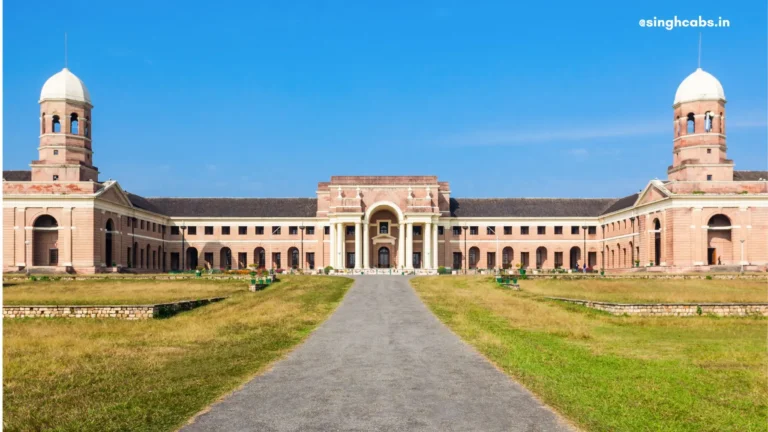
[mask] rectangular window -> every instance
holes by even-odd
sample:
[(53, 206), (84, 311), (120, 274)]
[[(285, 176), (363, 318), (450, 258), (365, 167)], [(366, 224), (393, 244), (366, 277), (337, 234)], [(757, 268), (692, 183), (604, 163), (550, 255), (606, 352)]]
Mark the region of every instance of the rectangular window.
[(53, 249), (49, 249), (49, 265), (54, 266), (58, 265), (58, 249), (56, 248), (51, 248)]
[(529, 266), (529, 252), (521, 252), (520, 255), (521, 263), (521, 267), (524, 268), (528, 268)]
[(188, 231), (189, 235), (196, 235), (196, 226), (190, 226), (189, 228), (188, 226)]
[(452, 268), (455, 269), (461, 269), (462, 267), (462, 256), (461, 252), (453, 252), (453, 259)]
[(309, 269), (311, 270), (315, 269), (315, 253), (313, 252), (307, 252), (306, 255), (306, 262), (308, 266)]
[(152, 223), (152, 232), (156, 232), (156, 223)]
[(54, 150), (53, 153), (54, 155), (58, 155), (59, 153), (59, 151), (58, 150)]
[(247, 268), (247, 252), (239, 252), (238, 255), (238, 269), (243, 269)]
[(354, 225), (349, 225), (345, 227), (345, 235), (349, 236), (354, 235), (355, 231), (355, 229)]
[(456, 226), (452, 227), (453, 236), (460, 236), (461, 234), (461, 227)]
[(228, 226), (223, 226), (222, 229), (222, 235), (230, 235), (230, 227)]
[(487, 235), (495, 235), (496, 226), (488, 226), (486, 229)]
[(213, 235), (213, 226), (205, 226), (204, 229), (204, 234), (207, 235)]
[(529, 233), (529, 227), (527, 226), (522, 226), (520, 227), (521, 231), (521, 235), (528, 235)]
[(558, 269), (563, 267), (563, 252), (555, 252), (554, 256), (555, 260), (555, 268), (559, 268)]
[(554, 231), (555, 234), (558, 235), (562, 235), (563, 233), (563, 227), (561, 226), (555, 226)]
[(389, 234), (389, 223), (385, 221), (383, 221), (379, 223), (379, 234)]
[(180, 230), (178, 226), (171, 226), (171, 235), (178, 235), (180, 234)]
[(589, 227), (588, 228), (588, 234), (591, 235), (595, 235), (596, 233), (596, 226), (591, 226)]
[(213, 268), (213, 262), (214, 256), (213, 252), (205, 252), (204, 255), (204, 260), (207, 266), (211, 268)]
[(442, 226), (438, 226), (438, 235), (442, 236), (443, 234), (444, 236), (444, 227)]
[(505, 226), (504, 229), (504, 235), (512, 235), (512, 227), (510, 226)]
[(578, 235), (580, 231), (579, 230), (579, 226), (571, 226), (571, 234), (574, 235)]
[(477, 226), (472, 226), (468, 229), (470, 230), (469, 234), (472, 235), (478, 235), (478, 231), (479, 231)]
[(707, 175), (707, 181), (711, 181), (713, 176), (711, 175)]
[(315, 233), (315, 227), (313, 226), (310, 226), (306, 227), (306, 234), (309, 235), (314, 235)]
[(328, 226), (324, 227), (324, 235), (330, 235), (330, 228), (331, 227)]
[(57, 175), (53, 175), (52, 179), (54, 180), (52, 181), (57, 181), (59, 180), (59, 176)]
[(140, 220), (140, 229), (142, 229), (143, 231), (144, 227), (144, 220)]
[(255, 234), (258, 235), (263, 235), (264, 233), (264, 227), (262, 226), (256, 226), (255, 229)]
[(416, 236), (421, 236), (422, 234), (422, 227), (420, 226), (413, 226), (413, 235)]
[(296, 226), (289, 226), (289, 235), (298, 235), (298, 227)]
[(126, 223), (127, 227), (131, 227), (131, 218), (126, 218)]
[(546, 227), (542, 226), (538, 226), (537, 229), (537, 234), (540, 235), (545, 235), (546, 233)]
[(280, 252), (276, 252), (272, 254), (273, 268), (282, 268), (281, 265), (281, 254)]
[(707, 154), (711, 154), (712, 149), (710, 148), (708, 149), (707, 150)]
[(239, 226), (238, 229), (238, 234), (241, 235), (247, 235), (247, 227), (245, 226)]
[(596, 265), (597, 261), (597, 252), (588, 252), (588, 267), (592, 267), (593, 269)]
[(281, 233), (281, 227), (279, 226), (273, 226), (272, 229), (272, 234), (275, 235), (280, 235)]
[(492, 269), (490, 268), (495, 268), (496, 264), (496, 253), (494, 252), (488, 252), (487, 255), (487, 268)]

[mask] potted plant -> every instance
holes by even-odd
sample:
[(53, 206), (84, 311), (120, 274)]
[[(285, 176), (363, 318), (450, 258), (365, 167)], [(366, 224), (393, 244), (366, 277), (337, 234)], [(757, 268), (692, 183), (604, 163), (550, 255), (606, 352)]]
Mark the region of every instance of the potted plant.
[(333, 267), (331, 266), (325, 266), (323, 270), (324, 274), (326, 275), (331, 274), (329, 273), (333, 271)]
[(519, 274), (524, 278), (526, 274), (526, 269), (522, 267), (522, 265), (521, 263), (517, 263), (516, 266), (517, 269)]
[(196, 277), (201, 277), (202, 273), (202, 272), (204, 268), (203, 266), (197, 266), (196, 269), (195, 273)]
[(604, 276), (604, 268), (600, 268), (600, 275), (603, 276)]
[(635, 260), (634, 265), (635, 263), (635, 267), (639, 267), (640, 265), (640, 260)]

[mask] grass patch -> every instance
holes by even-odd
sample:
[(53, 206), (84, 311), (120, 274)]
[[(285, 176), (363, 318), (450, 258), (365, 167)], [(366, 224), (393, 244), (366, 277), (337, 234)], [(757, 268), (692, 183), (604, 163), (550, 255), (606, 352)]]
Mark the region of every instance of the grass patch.
[[(287, 278), (263, 291), (253, 293), (237, 290), (226, 300), (163, 320), (127, 321), (104, 319), (38, 319), (4, 320), (3, 409), (5, 430), (67, 430), (90, 431), (127, 430), (151, 431), (176, 429), (196, 413), (263, 370), (307, 337), (335, 308), (353, 282), (345, 278), (296, 276)], [(111, 291), (114, 285), (101, 281), (102, 290)], [(232, 289), (229, 281), (221, 281), (222, 290)], [(159, 283), (172, 285), (177, 281)]]
[[(617, 317), (584, 308), (545, 300), (534, 294), (502, 290), (487, 278), (459, 277), (424, 277), (412, 279), (412, 284), (423, 300), (442, 321), (504, 371), (522, 383), (551, 406), (587, 430), (662, 431), (764, 431), (768, 408), (766, 320), (753, 318), (714, 318), (710, 317), (668, 318)], [(582, 281), (559, 281), (559, 290)], [(533, 281), (523, 281), (523, 289), (528, 289)], [(655, 281), (660, 284), (678, 281)]]
[(96, 280), (3, 282), (3, 305), (97, 305), (153, 304), (183, 300), (228, 296), (238, 292), (247, 291), (247, 280), (209, 280), (201, 279), (179, 280)]
[(525, 291), (544, 296), (560, 297), (622, 303), (674, 303), (707, 302), (719, 303), (732, 302), (768, 302), (768, 281), (743, 279), (725, 280), (683, 280), (651, 278), (647, 279), (583, 279), (570, 280), (554, 279), (535, 279), (522, 282), (522, 286)]

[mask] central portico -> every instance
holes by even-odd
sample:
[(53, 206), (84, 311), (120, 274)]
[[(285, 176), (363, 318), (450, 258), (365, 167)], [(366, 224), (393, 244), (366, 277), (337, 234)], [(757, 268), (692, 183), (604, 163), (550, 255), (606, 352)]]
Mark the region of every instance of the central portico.
[(438, 220), (441, 215), (449, 216), (450, 190), (447, 182), (438, 182), (437, 176), (333, 176), (330, 182), (318, 183), (318, 218), (329, 218), (330, 265), (335, 268), (369, 269), (373, 268), (434, 269), (438, 267)]

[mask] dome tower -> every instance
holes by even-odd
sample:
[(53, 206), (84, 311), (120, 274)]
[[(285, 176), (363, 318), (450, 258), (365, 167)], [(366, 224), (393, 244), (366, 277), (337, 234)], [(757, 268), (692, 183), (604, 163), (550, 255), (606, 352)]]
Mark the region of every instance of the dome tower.
[(92, 106), (89, 93), (83, 82), (66, 67), (45, 82), (40, 95), (40, 133), (39, 160), (31, 162), (32, 181), (61, 181), (66, 182), (89, 181), (98, 181), (98, 170), (93, 164), (91, 138), (91, 112)]
[(725, 111), (726, 99), (722, 85), (714, 76), (699, 68), (679, 84), (673, 104), (674, 114), (673, 164), (668, 169), (668, 180), (687, 181), (733, 181), (733, 161), (726, 158)]

